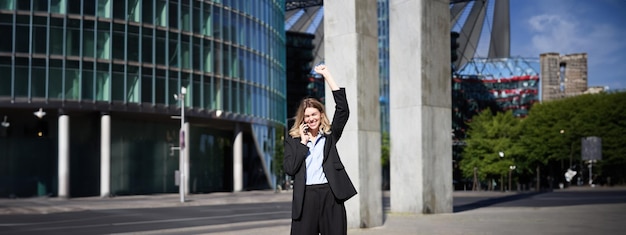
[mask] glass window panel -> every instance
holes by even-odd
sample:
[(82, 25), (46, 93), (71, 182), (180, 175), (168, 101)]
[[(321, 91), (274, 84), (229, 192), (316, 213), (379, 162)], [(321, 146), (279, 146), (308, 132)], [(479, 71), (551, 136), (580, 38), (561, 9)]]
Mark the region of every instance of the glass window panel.
[(142, 1), (138, 0), (128, 0), (128, 21), (140, 22), (140, 13), (141, 15), (140, 6)]
[(38, 97), (45, 98), (46, 96), (46, 74), (45, 67), (33, 67), (32, 71), (31, 88), (31, 96), (34, 97)]
[(111, 75), (108, 70), (108, 65), (106, 64), (99, 64), (98, 69), (98, 70), (95, 75), (95, 89), (96, 95), (95, 99), (98, 101), (110, 101), (111, 99), (111, 95), (112, 91), (110, 87), (111, 87)]
[(7, 10), (14, 10), (15, 8), (15, 1), (17, 0), (7, 0), (3, 1), (0, 1), (0, 9)]
[[(0, 74), (4, 74), (6, 76), (0, 76), (0, 96), (10, 96), (11, 94), (11, 87), (12, 81), (11, 70), (11, 66), (9, 65), (0, 65)], [(10, 64), (10, 61), (2, 61), (2, 64)]]
[(66, 1), (68, 0), (50, 0), (50, 12), (53, 13), (65, 14), (66, 12)]
[(139, 71), (138, 67), (133, 66), (129, 66), (128, 69), (127, 73), (126, 92), (127, 99), (129, 103), (141, 103), (140, 96), (141, 85), (140, 83), (141, 81), (139, 75)]
[(113, 59), (115, 59), (124, 60), (125, 52), (124, 32), (114, 32), (113, 43), (112, 47), (113, 51)]
[(179, 58), (180, 44), (175, 38), (177, 37), (171, 37), (176, 35), (170, 33), (169, 48), (168, 47), (169, 52), (168, 65), (177, 67), (180, 63)]
[(17, 97), (27, 97), (28, 95), (28, 84), (29, 74), (28, 67), (26, 66), (16, 66), (15, 69), (14, 90), (16, 98)]
[(83, 14), (89, 16), (95, 16), (96, 14), (96, 8), (95, 1), (91, 0), (92, 1), (86, 0), (84, 0), (83, 3), (84, 4), (83, 9)]
[(96, 48), (97, 58), (104, 59), (110, 59), (110, 54), (111, 44), (110, 33), (106, 31), (102, 31), (98, 30), (98, 36), (96, 44)]
[(223, 45), (224, 50), (222, 54), (223, 56), (223, 66), (224, 66), (222, 70), (224, 75), (225, 76), (229, 77), (232, 76), (232, 72), (231, 67), (232, 63), (231, 54), (231, 50), (232, 50), (231, 46), (227, 45)]
[(212, 27), (213, 31), (212, 32), (212, 36), (217, 39), (221, 39), (222, 37), (222, 32), (221, 34), (222, 27), (221, 23), (222, 19), (221, 14), (221, 8), (215, 6), (213, 7), (212, 16), (213, 25)]
[(37, 12), (48, 12), (48, 0), (34, 0), (33, 3), (34, 5), (33, 10)]
[(174, 71), (170, 71), (168, 76), (170, 76), (166, 82), (168, 83), (167, 88), (164, 95), (167, 97), (168, 101), (167, 101), (169, 105), (177, 105), (177, 101), (173, 95), (174, 94), (178, 94), (180, 90), (179, 88), (178, 73)]
[(203, 106), (201, 102), (202, 102), (202, 92), (201, 94), (202, 84), (200, 79), (202, 75), (193, 74), (192, 77), (193, 77), (191, 85), (188, 89), (192, 98), (191, 101), (191, 105), (192, 103), (193, 107), (197, 107), (202, 108)]
[(26, 0), (16, 0), (17, 4), (17, 10), (28, 11), (32, 10), (31, 9), (31, 4), (30, 0), (24, 1)]
[[(29, 35), (30, 37), (30, 30), (28, 26), (22, 26), (18, 25), (17, 27), (16, 25), (16, 33), (15, 38), (16, 42), (29, 42), (30, 40)], [(27, 43), (16, 43), (16, 52), (29, 53), (29, 44)]]
[[(63, 49), (64, 41), (63, 30), (61, 27), (57, 27), (53, 25), (50, 29), (49, 46), (49, 50), (50, 54), (57, 55), (63, 55)], [(51, 25), (53, 22), (55, 21), (51, 21)]]
[(213, 109), (223, 110), (222, 99), (222, 90), (223, 92), (222, 85), (222, 79), (221, 79), (217, 77), (212, 77), (212, 87), (211, 89), (212, 105), (211, 105)]
[(230, 16), (230, 12), (225, 10), (222, 10), (222, 24), (219, 26), (222, 28), (222, 32), (221, 36), (224, 38), (221, 38), (225, 41), (229, 41), (231, 40), (230, 36), (230, 29), (231, 25)]
[(155, 59), (157, 64), (165, 65), (166, 57), (165, 53), (166, 47), (165, 38), (163, 37), (157, 37), (156, 41), (156, 45), (155, 49), (156, 55)]
[(213, 59), (212, 52), (211, 41), (205, 40), (204, 42), (203, 59), (204, 59), (203, 63), (204, 71), (207, 72), (213, 72)]
[(167, 1), (165, 0), (159, 0), (157, 3), (156, 11), (156, 15), (155, 20), (156, 25), (164, 27), (168, 26), (167, 25)]
[(192, 68), (195, 70), (200, 70), (201, 68), (201, 58), (202, 52), (200, 43), (202, 39), (196, 38), (194, 36), (193, 40), (192, 59)]
[(213, 109), (215, 108), (211, 105), (213, 104), (212, 93), (211, 87), (212, 87), (211, 77), (205, 76), (204, 77), (203, 90), (204, 94), (202, 94), (203, 102), (204, 100), (204, 107), (207, 109)]
[[(91, 27), (87, 26), (84, 30), (83, 35), (83, 56), (86, 57), (95, 57), (95, 45), (94, 34), (93, 25), (91, 25)], [(94, 24), (91, 22), (85, 22), (85, 24)]]
[[(114, 64), (112, 67), (111, 92), (112, 100), (117, 101), (127, 101), (124, 99), (125, 95), (125, 80), (124, 78), (125, 74), (123, 65)], [(108, 73), (108, 64), (101, 63), (103, 64), (98, 64), (98, 70), (99, 76), (106, 76)]]
[(68, 13), (71, 14), (81, 14), (81, 0), (65, 0), (69, 3), (67, 4), (68, 9)]
[(61, 99), (62, 97), (62, 86), (63, 74), (62, 76), (63, 71), (61, 68), (55, 67), (50, 67), (49, 70), (49, 98), (56, 98)]
[(184, 3), (181, 3), (181, 10), (182, 30), (185, 31), (191, 31), (191, 12), (188, 4)]
[(66, 43), (66, 55), (71, 56), (80, 56), (80, 31), (81, 30), (68, 28), (67, 30)]
[(153, 24), (154, 22), (154, 1), (143, 1), (142, 4), (142, 22), (148, 24)]
[(12, 45), (13, 39), (12, 41), (13, 35), (13, 29), (11, 25), (4, 24), (0, 23), (0, 33), (1, 31), (3, 35), (4, 36), (0, 37), (0, 52), (12, 52)]
[(143, 35), (142, 44), (142, 48), (141, 53), (142, 51), (142, 56), (141, 61), (146, 62), (152, 63), (153, 61), (153, 49), (152, 44), (153, 46), (153, 40), (152, 31), (153, 30), (144, 28)]
[(211, 9), (212, 9), (211, 5), (205, 3), (204, 6), (203, 16), (202, 21), (203, 25), (202, 26), (202, 32), (203, 34), (208, 36), (212, 36), (212, 32), (213, 22), (212, 23), (213, 18), (211, 16)]
[(235, 29), (239, 28), (238, 21), (238, 14), (237, 14), (230, 12), (230, 19), (231, 17), (229, 32), (230, 30), (230, 41), (231, 39), (233, 43), (238, 44), (239, 42), (237, 32), (239, 32)]
[(202, 22), (201, 9), (198, 7), (201, 5), (196, 4), (194, 8), (193, 9), (192, 16), (193, 14), (192, 24), (193, 32), (198, 34), (202, 33)]
[(172, 28), (179, 29), (178, 25), (179, 21), (178, 16), (178, 6), (177, 2), (171, 1), (170, 0), (168, 7), (169, 7), (168, 11), (169, 13), (168, 18), (169, 16), (169, 27)]
[(185, 69), (191, 69), (191, 60), (190, 62), (191, 57), (190, 48), (189, 49), (190, 44), (187, 42), (182, 42), (181, 47), (181, 62), (182, 66), (181, 67)]
[(215, 56), (214, 57), (214, 63), (213, 68), (215, 69), (214, 73), (219, 74), (221, 74), (222, 64), (222, 52), (223, 54), (221, 43), (217, 42), (213, 42), (213, 51)]
[(82, 72), (81, 83), (81, 98), (84, 100), (93, 100), (95, 96), (94, 89), (94, 79), (93, 70), (88, 70), (83, 68)]
[(66, 99), (78, 99), (79, 95), (79, 83), (80, 73), (78, 69), (76, 68), (66, 68), (65, 73), (65, 85), (64, 90)]
[(126, 20), (126, 15), (125, 17), (126, 11), (126, 0), (113, 0), (113, 16), (115, 19), (119, 19)]
[(126, 54), (127, 52), (127, 60), (130, 61), (139, 61), (139, 36), (136, 34), (128, 34), (127, 49)]
[(97, 15), (98, 17), (107, 18), (111, 18), (111, 6), (112, 0), (98, 0), (98, 9)]
[(141, 93), (141, 102), (146, 103), (153, 103), (153, 87), (154, 85), (152, 73), (152, 69), (148, 68), (144, 68), (143, 71), (141, 85), (142, 86)]
[(232, 108), (232, 102), (231, 98), (232, 92), (231, 81), (229, 80), (224, 80), (223, 89), (223, 104), (224, 111), (228, 111), (230, 112), (234, 111)]
[(160, 104), (165, 104), (165, 100), (167, 95), (166, 88), (166, 84), (165, 71), (163, 70), (157, 69), (156, 71), (157, 73), (155, 77), (156, 77), (154, 92), (155, 91), (154, 97), (156, 98), (155, 103)]

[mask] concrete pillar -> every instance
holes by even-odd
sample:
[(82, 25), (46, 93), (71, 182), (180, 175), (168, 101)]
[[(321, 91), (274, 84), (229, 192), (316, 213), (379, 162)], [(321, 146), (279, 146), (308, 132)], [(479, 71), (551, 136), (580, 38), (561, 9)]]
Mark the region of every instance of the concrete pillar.
[(233, 150), (233, 192), (239, 192), (243, 190), (243, 133), (239, 123), (237, 123), (235, 129), (234, 133)]
[(185, 148), (183, 149), (184, 153), (183, 159), (184, 179), (182, 182), (184, 182), (184, 191), (185, 195), (189, 195), (190, 175), (190, 150), (192, 141), (190, 141), (190, 126), (189, 122), (185, 122), (183, 126), (184, 130)]
[[(349, 228), (370, 227), (383, 225), (382, 195), (381, 186), (381, 146), (379, 100), (379, 89), (377, 17), (377, 1), (324, 1), (324, 28), (325, 62), (331, 71), (339, 86), (345, 87), (350, 111), (350, 118), (344, 130), (343, 135), (337, 146), (339, 153), (348, 173), (358, 192), (356, 196), (345, 203)], [(335, 106), (331, 91), (326, 86), (326, 109), (331, 119)]]
[(63, 198), (69, 198), (70, 167), (70, 142), (69, 138), (70, 134), (69, 115), (61, 114), (58, 119), (58, 129), (59, 137), (58, 144), (58, 197)]
[(100, 141), (101, 139), (100, 149), (101, 153), (100, 186), (100, 193), (101, 197), (106, 197), (110, 196), (110, 178), (111, 174), (110, 169), (110, 162), (111, 156), (110, 152), (111, 146), (111, 139), (110, 141), (111, 133), (111, 122), (110, 115), (104, 113), (101, 117), (101, 134)]
[(452, 213), (452, 160), (451, 121), (451, 86), (449, 1), (441, 1), (390, 1), (390, 18), (389, 22), (390, 54), (390, 139), (391, 146), (390, 167), (390, 199), (392, 212), (407, 213)]

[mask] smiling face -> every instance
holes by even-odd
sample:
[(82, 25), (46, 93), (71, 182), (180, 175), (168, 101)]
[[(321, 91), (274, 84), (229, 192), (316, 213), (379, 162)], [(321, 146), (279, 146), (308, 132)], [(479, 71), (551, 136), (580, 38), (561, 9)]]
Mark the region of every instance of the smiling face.
[(317, 108), (309, 107), (305, 109), (304, 114), (304, 123), (305, 123), (309, 126), (309, 131), (313, 131), (315, 133), (319, 130), (321, 118), (321, 113)]

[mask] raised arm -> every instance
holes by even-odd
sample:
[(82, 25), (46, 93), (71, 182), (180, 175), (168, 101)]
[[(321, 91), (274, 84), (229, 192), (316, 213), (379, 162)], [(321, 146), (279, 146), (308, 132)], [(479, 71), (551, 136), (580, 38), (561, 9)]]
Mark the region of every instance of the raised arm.
[(319, 65), (316, 65), (314, 69), (316, 73), (321, 74), (324, 78), (327, 84), (328, 84), (332, 91), (336, 91), (340, 89), (338, 85), (337, 85), (328, 68), (323, 64)]

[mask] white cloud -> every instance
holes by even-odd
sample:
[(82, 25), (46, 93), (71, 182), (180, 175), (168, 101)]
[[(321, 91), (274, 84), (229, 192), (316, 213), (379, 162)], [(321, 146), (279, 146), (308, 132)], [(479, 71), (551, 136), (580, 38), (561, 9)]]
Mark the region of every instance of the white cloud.
[(589, 58), (589, 66), (591, 67), (597, 63), (610, 64), (616, 64), (620, 62), (622, 57), (617, 51), (625, 46), (620, 41), (619, 31), (613, 26), (609, 24), (596, 21), (591, 17), (582, 19), (576, 18), (570, 14), (563, 14), (555, 13), (553, 14), (542, 14), (530, 17), (527, 22), (529, 30), (530, 44), (528, 49), (535, 55), (547, 52), (555, 52), (563, 54), (578, 53), (587, 53)]

